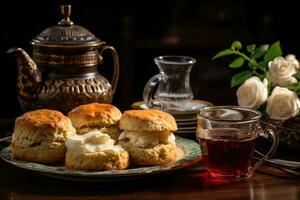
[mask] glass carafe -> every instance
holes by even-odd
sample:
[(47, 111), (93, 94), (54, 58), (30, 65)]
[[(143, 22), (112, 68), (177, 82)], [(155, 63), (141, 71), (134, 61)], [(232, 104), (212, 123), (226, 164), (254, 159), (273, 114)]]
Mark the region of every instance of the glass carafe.
[(185, 56), (161, 56), (154, 58), (154, 60), (159, 69), (160, 73), (155, 75), (149, 80), (144, 89), (143, 98), (145, 104), (150, 108), (155, 108), (163, 110), (183, 110), (187, 103), (193, 99), (193, 93), (191, 88), (190, 79), (190, 74), (192, 67), (196, 61), (194, 58)]

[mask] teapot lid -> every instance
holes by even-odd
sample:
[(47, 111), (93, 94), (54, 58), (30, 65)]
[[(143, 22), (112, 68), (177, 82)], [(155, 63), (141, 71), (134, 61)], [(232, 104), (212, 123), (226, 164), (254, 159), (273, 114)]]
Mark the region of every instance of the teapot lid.
[(71, 9), (71, 5), (61, 5), (61, 12), (63, 19), (57, 23), (58, 25), (50, 27), (46, 29), (39, 34), (32, 40), (31, 44), (35, 46), (45, 46), (50, 47), (54, 45), (56, 46), (67, 46), (71, 45), (82, 46), (94, 46), (100, 44), (100, 39), (94, 36), (92, 33), (82, 26), (74, 25), (74, 22), (70, 20)]

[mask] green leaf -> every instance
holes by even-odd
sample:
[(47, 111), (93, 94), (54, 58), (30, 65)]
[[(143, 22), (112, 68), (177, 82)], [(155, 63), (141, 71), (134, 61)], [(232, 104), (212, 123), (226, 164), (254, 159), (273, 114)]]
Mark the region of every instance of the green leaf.
[(266, 77), (266, 74), (264, 73), (265, 74), (260, 74), (259, 77), (262, 82)]
[(232, 68), (237, 68), (241, 67), (244, 63), (245, 59), (243, 57), (239, 57), (237, 58), (229, 64), (229, 67)]
[(267, 86), (268, 92), (268, 94), (271, 94), (272, 89), (272, 85), (271, 80), (269, 76), (264, 77), (266, 78), (268, 82)]
[(266, 104), (265, 103), (263, 104), (258, 108), (256, 109), (261, 112), (262, 116), (268, 116), (268, 113), (266, 111)]
[(213, 58), (214, 59), (225, 56), (230, 55), (232, 55), (234, 52), (230, 49), (227, 49), (223, 50), (216, 54)]
[(264, 72), (266, 72), (267, 66), (268, 68), (268, 63), (270, 62), (267, 61), (263, 61), (259, 63), (255, 66)]
[(247, 45), (246, 47), (248, 52), (252, 54), (254, 51), (256, 47), (256, 45), (254, 44), (250, 44), (252, 45)]
[(232, 49), (240, 50), (242, 47), (242, 45), (240, 41), (234, 41), (231, 46), (231, 50)]
[(300, 72), (297, 72), (297, 73), (293, 75), (299, 82), (300, 79)]
[(254, 59), (250, 59), (252, 60), (248, 62), (248, 65), (252, 70), (256, 68), (257, 64), (257, 63)]
[(287, 87), (289, 90), (297, 92), (297, 93), (300, 92), (300, 82), (297, 83), (292, 85), (291, 85)]
[(239, 73), (234, 75), (231, 80), (231, 87), (234, 87), (239, 85), (243, 83), (249, 78), (252, 76), (252, 72), (250, 71), (243, 71)]
[(277, 57), (281, 56), (282, 55), (282, 51), (280, 46), (280, 42), (278, 41), (274, 43), (273, 43), (265, 55), (264, 58), (265, 61), (270, 61)]
[(251, 56), (252, 59), (257, 59), (263, 56), (268, 51), (269, 47), (269, 46), (268, 44), (264, 44), (264, 45), (259, 46), (253, 53)]

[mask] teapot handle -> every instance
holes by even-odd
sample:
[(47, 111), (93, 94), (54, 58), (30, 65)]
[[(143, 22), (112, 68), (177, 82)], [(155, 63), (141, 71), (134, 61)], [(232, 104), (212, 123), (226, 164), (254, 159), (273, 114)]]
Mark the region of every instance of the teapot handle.
[(99, 61), (101, 65), (103, 61), (102, 53), (106, 50), (110, 50), (110, 51), (112, 55), (114, 64), (113, 66), (114, 68), (113, 75), (111, 83), (112, 87), (112, 93), (114, 94), (118, 83), (119, 75), (119, 60), (117, 52), (114, 47), (113, 47), (109, 45), (105, 45), (102, 49), (99, 50)]

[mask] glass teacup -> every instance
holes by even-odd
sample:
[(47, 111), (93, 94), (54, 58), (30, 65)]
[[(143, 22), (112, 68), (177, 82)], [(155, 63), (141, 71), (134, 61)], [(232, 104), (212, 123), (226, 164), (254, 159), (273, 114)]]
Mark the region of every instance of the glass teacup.
[[(197, 138), (200, 144), (205, 169), (206, 169), (211, 177), (233, 181), (238, 180), (252, 176), (257, 168), (276, 151), (278, 143), (278, 137), (273, 131), (272, 127), (266, 127), (263, 129), (260, 125), (261, 113), (257, 111), (236, 106), (212, 106), (203, 108), (198, 114), (197, 131)], [(266, 137), (270, 135), (272, 138), (272, 145), (269, 150), (262, 159), (255, 163), (253, 163), (253, 155), (255, 148), (256, 139), (260, 136)]]

